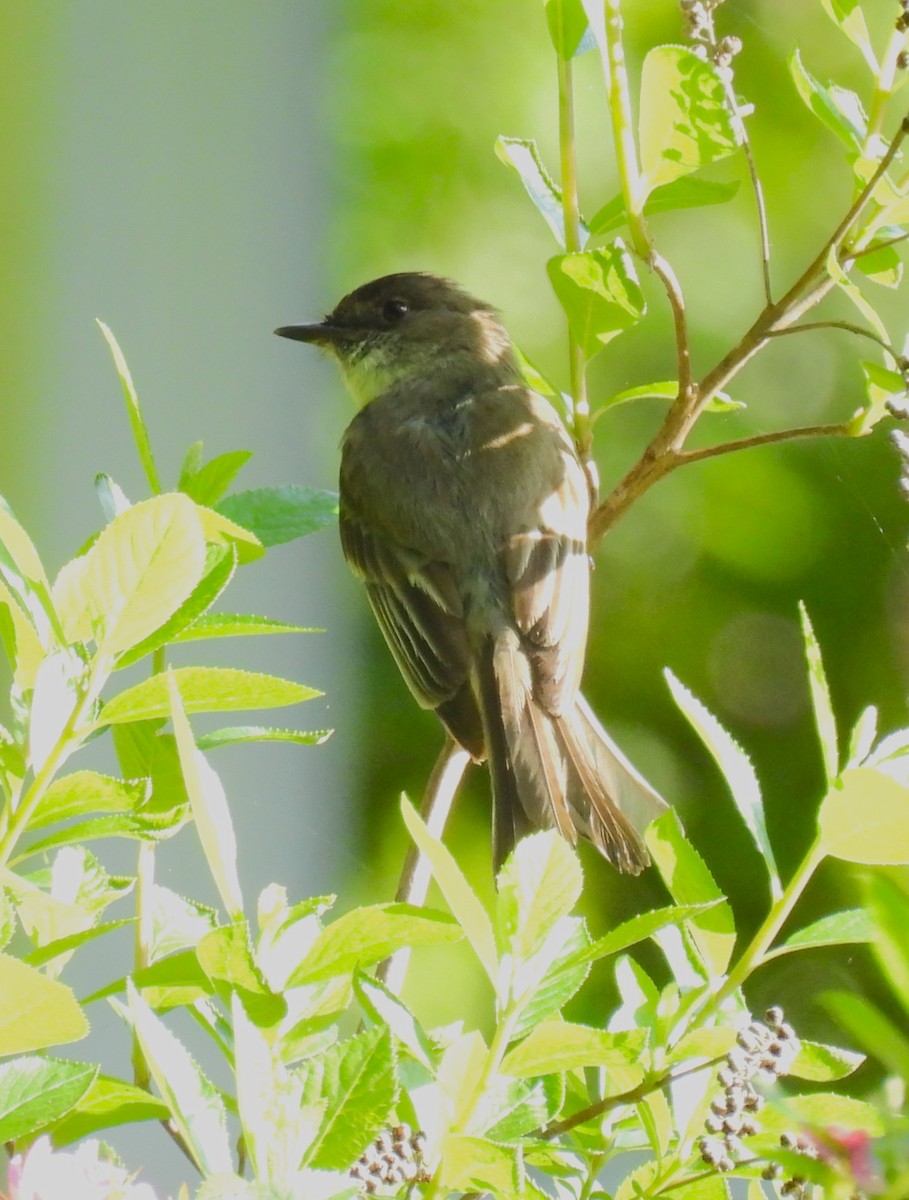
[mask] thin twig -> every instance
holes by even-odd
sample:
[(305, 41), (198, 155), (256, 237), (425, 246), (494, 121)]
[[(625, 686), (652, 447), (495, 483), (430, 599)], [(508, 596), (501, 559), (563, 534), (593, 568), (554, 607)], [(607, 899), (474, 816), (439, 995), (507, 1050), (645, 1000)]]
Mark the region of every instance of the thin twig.
[(781, 442), (818, 437), (851, 436), (850, 422), (786, 429), (758, 434), (711, 446), (679, 452), (677, 460), (679, 466), (739, 451)]
[[(420, 813), (429, 831), (438, 839), (443, 833), (470, 756), (449, 734), (427, 781)], [(430, 865), (413, 844), (406, 857), (396, 894), (396, 901), (419, 906), (425, 903), (431, 877)], [(377, 977), (396, 994), (400, 992), (409, 962), (410, 948), (404, 947), (378, 965)]]
[(848, 321), (840, 320), (826, 320), (822, 321), (802, 323), (771, 331), (771, 336), (784, 336), (797, 333), (827, 329), (834, 329), (846, 331), (866, 338), (874, 342), (887, 353), (891, 356), (895, 364), (899, 364), (902, 358), (900, 352), (889, 342), (873, 331)]
[(678, 395), (685, 398), (690, 403), (696, 399), (696, 394), (693, 390), (692, 383), (690, 346), (684, 297), (677, 277), (671, 266), (658, 251), (652, 249), (650, 253), (649, 264), (662, 283), (672, 311), (675, 336), (679, 390)]

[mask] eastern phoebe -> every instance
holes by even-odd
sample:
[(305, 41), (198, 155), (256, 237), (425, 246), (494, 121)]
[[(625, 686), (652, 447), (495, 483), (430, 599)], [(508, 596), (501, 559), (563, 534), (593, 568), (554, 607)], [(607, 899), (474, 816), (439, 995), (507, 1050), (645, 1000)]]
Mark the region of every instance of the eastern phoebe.
[(637, 873), (650, 862), (640, 832), (666, 805), (609, 740), (579, 691), (589, 617), (588, 482), (571, 440), (550, 404), (526, 386), (508, 336), (495, 311), (448, 280), (428, 274), (401, 273), (371, 281), (345, 297), (321, 323), (281, 327), (278, 335), (315, 344), (333, 354), (360, 409), (343, 436), (340, 475), (340, 532), (344, 556), (366, 588), (373, 611), (407, 684), (421, 707), (434, 709), (445, 727), (476, 761), (488, 760), (492, 777), (495, 863), (500, 865), (520, 837), (534, 828), (556, 827), (573, 844), (580, 832), (621, 871)]

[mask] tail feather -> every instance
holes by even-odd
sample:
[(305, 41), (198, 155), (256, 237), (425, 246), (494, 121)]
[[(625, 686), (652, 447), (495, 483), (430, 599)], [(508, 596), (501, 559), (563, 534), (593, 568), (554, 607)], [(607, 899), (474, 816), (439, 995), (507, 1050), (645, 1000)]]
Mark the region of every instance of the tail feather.
[(497, 869), (519, 838), (532, 829), (554, 827), (574, 845), (579, 834), (591, 841), (618, 870), (637, 875), (650, 861), (640, 831), (667, 805), (619, 751), (580, 694), (570, 711), (552, 718), (534, 701), (530, 666), (523, 652), (506, 636), (487, 646), (488, 652), (479, 657), (478, 682), (493, 788), (494, 814), (494, 856)]

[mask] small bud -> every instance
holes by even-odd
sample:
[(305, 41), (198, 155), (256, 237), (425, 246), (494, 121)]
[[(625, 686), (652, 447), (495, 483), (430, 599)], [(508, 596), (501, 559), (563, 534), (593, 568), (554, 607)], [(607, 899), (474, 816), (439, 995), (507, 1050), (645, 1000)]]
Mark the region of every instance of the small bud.
[(778, 1030), (784, 1019), (784, 1012), (781, 1006), (775, 1005), (767, 1009), (765, 1015), (766, 1024), (771, 1027)]
[(719, 1134), (723, 1128), (724, 1122), (721, 1118), (713, 1114), (709, 1114), (705, 1120), (705, 1127), (710, 1134)]
[(780, 1135), (780, 1144), (782, 1148), (794, 1151), (798, 1149), (798, 1138), (796, 1134), (786, 1131)]
[(782, 1176), (782, 1168), (779, 1164), (773, 1163), (768, 1165), (762, 1170), (761, 1175), (763, 1179), (771, 1181), (778, 1179)]
[(730, 1068), (726, 1066), (719, 1069), (717, 1073), (717, 1080), (722, 1087), (728, 1088), (734, 1085), (737, 1081), (737, 1074)]
[(896, 65), (898, 69), (903, 70), (909, 69), (909, 51), (904, 50), (899, 52), (896, 59)]

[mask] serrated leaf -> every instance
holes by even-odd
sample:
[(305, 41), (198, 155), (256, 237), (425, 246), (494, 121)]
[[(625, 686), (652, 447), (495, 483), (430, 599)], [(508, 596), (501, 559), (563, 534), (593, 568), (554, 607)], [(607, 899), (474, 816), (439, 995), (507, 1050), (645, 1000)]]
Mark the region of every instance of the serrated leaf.
[(221, 746), (257, 742), (288, 742), (303, 745), (320, 745), (331, 736), (333, 730), (319, 730), (305, 731), (257, 726), (241, 726), (239, 727), (227, 727), (197, 736), (196, 741), (197, 747), (203, 751), (217, 748)]
[(846, 770), (830, 790), (822, 803), (818, 818), (821, 846), (825, 853), (847, 861), (875, 865), (900, 865), (909, 862), (909, 789), (875, 768), (862, 767)]
[(228, 1003), (232, 994), (239, 998), (250, 1020), (260, 1029), (273, 1029), (287, 1014), (288, 1007), (284, 997), (271, 991), (254, 957), (245, 920), (237, 919), (230, 925), (218, 928), (205, 935), (198, 944), (196, 952), (200, 964), (214, 984), (219, 995)]
[(812, 704), (828, 785), (837, 777), (839, 758), (836, 723), (819, 644), (814, 633), (805, 605), (800, 602), (799, 608), (806, 655)]
[(495, 987), (498, 969), (496, 946), (492, 923), (488, 915), (451, 854), (441, 841), (430, 833), (422, 819), (406, 798), (402, 794), (401, 810), (405, 825), (419, 850), (429, 861), (433, 875), (450, 909), (490, 980)]
[(166, 676), (169, 693), (171, 716), (185, 784), (200, 841), (210, 870), (223, 904), (233, 921), (242, 918), (243, 902), (237, 867), (237, 844), (231, 816), (224, 791), (216, 772), (211, 768), (202, 752), (197, 749), (186, 715), (179, 686), (172, 670)]
[(555, 293), (566, 314), (572, 334), (587, 358), (591, 358), (606, 344), (623, 331), (635, 325), (647, 311), (644, 296), (637, 278), (632, 260), (621, 239), (617, 239), (601, 249), (565, 254), (551, 258), (547, 264), (547, 271)]
[(760, 786), (751, 761), (740, 746), (701, 702), (667, 669), (664, 673), (674, 700), (716, 762), (726, 781), (735, 804), (764, 862), (770, 878), (771, 893), (775, 900), (782, 894), (782, 886), (771, 843), (768, 835)]
[(764, 958), (775, 957), (800, 950), (837, 945), (869, 942), (874, 939), (875, 933), (873, 925), (867, 913), (862, 909), (846, 910), (823, 917), (791, 935)]
[(729, 1026), (695, 1028), (684, 1035), (672, 1048), (668, 1057), (669, 1063), (680, 1063), (692, 1059), (704, 1059), (711, 1060), (724, 1057), (735, 1044), (736, 1036), (735, 1030)]
[(711, 973), (718, 976), (726, 970), (733, 950), (736, 936), (732, 911), (702, 858), (685, 837), (677, 813), (670, 809), (651, 824), (645, 834), (646, 844), (666, 886), (675, 901), (680, 904), (708, 904), (712, 906), (690, 919), (689, 927), (693, 940)]
[(804, 66), (797, 47), (790, 57), (789, 66), (798, 94), (812, 113), (847, 146), (853, 156), (862, 152), (868, 130), (867, 118), (859, 98), (855, 93), (832, 84), (824, 87)]
[(528, 1193), (519, 1182), (515, 1150), (499, 1146), (485, 1139), (451, 1133), (444, 1140), (439, 1174), (444, 1188), (444, 1194), (476, 1192), (483, 1193), (490, 1192), (498, 1200), (517, 1200)]
[(45, 649), (29, 616), (25, 613), (13, 594), (7, 587), (0, 572), (0, 636), (5, 648), (15, 684), (21, 693), (34, 689), (37, 672), (45, 656)]
[(98, 1073), (98, 1066), (46, 1057), (30, 1056), (0, 1064), (0, 1142), (11, 1143), (27, 1136), (60, 1119), (79, 1102), (89, 1089)]
[(355, 1036), (306, 1062), (298, 1069), (303, 1085), (303, 1103), (325, 1102), (325, 1115), (320, 1130), (306, 1154), (305, 1165), (326, 1169), (347, 1167), (382, 1127), (392, 1110), (398, 1091), (391, 1034), (386, 1028), (377, 1028)]
[(168, 1106), (183, 1142), (204, 1176), (232, 1169), (232, 1158), (224, 1105), (217, 1091), (179, 1040), (162, 1022), (143, 999), (132, 982), (127, 981), (128, 1010), (118, 1007), (130, 1020), (155, 1083)]
[(176, 641), (189, 625), (194, 624), (218, 598), (232, 578), (237, 567), (237, 553), (234, 547), (223, 547), (208, 546), (206, 552), (206, 567), (202, 578), (189, 596), (169, 618), (146, 638), (118, 657), (115, 665), (119, 669), (132, 665), (172, 641)]
[[(709, 180), (688, 176), (683, 176), (670, 182), (654, 188), (647, 198), (643, 208), (645, 218), (664, 212), (713, 205), (727, 202), (735, 196), (739, 187), (739, 181), (726, 182)], [(627, 221), (623, 197), (620, 193), (600, 209), (590, 221), (590, 235), (601, 235), (622, 227)]]
[(852, 767), (863, 765), (872, 752), (877, 737), (878, 727), (878, 709), (873, 706), (867, 706), (862, 712), (856, 722), (851, 734), (847, 751), (847, 766)]
[(146, 798), (149, 784), (144, 780), (125, 781), (85, 769), (55, 779), (37, 805), (29, 821), (28, 829), (34, 830), (55, 822), (89, 813), (124, 813), (137, 812)]
[(63, 954), (67, 954), (106, 934), (133, 924), (137, 918), (129, 917), (97, 925), (46, 944), (24, 956), (22, 961), (33, 967), (40, 967), (52, 961)]
[(238, 473), (253, 455), (251, 451), (241, 450), (219, 454), (203, 465), (188, 464), (184, 462), (184, 469), (181, 473), (179, 489), (199, 504), (210, 507), (222, 498)]
[(91, 841), (112, 838), (149, 841), (163, 840), (178, 832), (187, 817), (177, 809), (166, 813), (116, 814), (76, 821), (33, 842), (13, 861), (17, 863), (60, 847), (77, 846)]
[(288, 623), (267, 617), (251, 614), (205, 613), (183, 629), (171, 640), (175, 642), (183, 642), (214, 638), (244, 636), (323, 632), (313, 628)]
[[(548, 954), (543, 958), (542, 971), (536, 970), (532, 988), (525, 990), (514, 1024), (513, 1037), (517, 1039), (544, 1019), (555, 1015), (580, 989), (590, 972), (590, 963), (582, 957), (591, 943), (585, 924), (579, 917), (563, 918), (557, 927), (560, 943), (554, 955)], [(537, 965), (531, 960), (530, 968)]]
[(556, 831), (542, 831), (521, 839), (499, 873), (497, 881), (497, 932), (500, 949), (520, 962), (529, 959), (541, 946), (560, 919), (571, 912), (581, 893), (583, 878), (577, 855)]
[(558, 1113), (564, 1101), (565, 1089), (561, 1076), (551, 1075), (528, 1080), (515, 1080), (499, 1077), (491, 1080), (475, 1111), (471, 1129), (481, 1133), (496, 1143), (513, 1143), (524, 1135), (546, 1126)]
[[(205, 667), (173, 668), (171, 673), (179, 690), (186, 713), (225, 711), (288, 706), (319, 696), (320, 692), (301, 684), (274, 676), (229, 668)], [(107, 725), (166, 717), (170, 715), (167, 675), (157, 674), (114, 696), (104, 707), (96, 724), (97, 729)]]
[(106, 527), (86, 554), (65, 565), (53, 586), (54, 601), (70, 641), (85, 641), (95, 638), (99, 655), (115, 655), (128, 650), (156, 630), (188, 597), (202, 578), (205, 562), (205, 545), (195, 505), (186, 497), (174, 492), (144, 501), (123, 512)]
[(12, 956), (0, 953), (0, 1055), (12, 1055), (77, 1041), (89, 1033), (89, 1024), (71, 989)]
[(591, 963), (620, 952), (652, 936), (661, 929), (671, 925), (679, 925), (700, 916), (718, 904), (719, 900), (715, 899), (704, 903), (684, 904), (665, 907), (636, 915), (595, 941), (585, 950), (576, 956), (575, 962)]
[(385, 1025), (417, 1061), (431, 1071), (436, 1057), (432, 1043), (419, 1023), (404, 1003), (380, 981), (356, 969), (353, 976), (354, 991), (358, 1001), (369, 1019), (376, 1024)]
[[(560, 247), (565, 245), (564, 220), (561, 190), (552, 178), (543, 161), (535, 140), (500, 136), (495, 142), (495, 151), (498, 158), (504, 163), (515, 170), (535, 207), (549, 227)], [(586, 241), (587, 231), (582, 222), (582, 240)]]
[(216, 546), (231, 548), (236, 552), (238, 564), (243, 565), (262, 558), (266, 552), (266, 548), (254, 532), (235, 522), (216, 509), (197, 505), (196, 507), (205, 540), (209, 547)]
[(626, 1069), (637, 1064), (647, 1038), (643, 1030), (613, 1032), (551, 1019), (537, 1025), (524, 1040), (507, 1053), (502, 1065), (502, 1073), (517, 1078), (525, 1078), (594, 1066)]
[(456, 923), (444, 913), (405, 904), (383, 904), (355, 909), (334, 921), (323, 930), (312, 949), (290, 978), (288, 987), (350, 973), (357, 967), (365, 967), (382, 960), (402, 947), (458, 942), (464, 935)]
[(831, 1082), (844, 1078), (853, 1073), (865, 1060), (865, 1056), (841, 1048), (814, 1042), (800, 1041), (798, 1053), (787, 1073), (796, 1078), (816, 1082)]
[(788, 1096), (778, 1105), (767, 1105), (762, 1111), (760, 1120), (763, 1129), (770, 1134), (777, 1134), (793, 1127), (793, 1121), (818, 1129), (861, 1130), (873, 1138), (882, 1136), (884, 1129), (884, 1120), (881, 1112), (875, 1105), (849, 1096), (823, 1092), (806, 1095)]
[(151, 964), (177, 951), (196, 946), (204, 936), (217, 926), (217, 915), (214, 909), (187, 898), (160, 884), (152, 885), (149, 906), (151, 930), (148, 950)]
[(715, 65), (698, 57), (690, 48), (663, 44), (647, 52), (642, 69), (639, 131), (642, 169), (646, 193), (732, 153), (738, 148), (739, 138), (727, 97), (726, 87)]
[(150, 1120), (165, 1120), (170, 1115), (167, 1106), (148, 1092), (118, 1079), (97, 1074), (89, 1087), (72, 1108), (60, 1119), (53, 1122), (52, 1133), (54, 1145), (58, 1147), (66, 1146), (93, 1134), (124, 1124)]
[(334, 522), (337, 517), (337, 495), (331, 492), (291, 485), (280, 487), (269, 487), (235, 493), (220, 500), (215, 507), (217, 511), (256, 535), (262, 545), (268, 547), (281, 544), (316, 531)]

